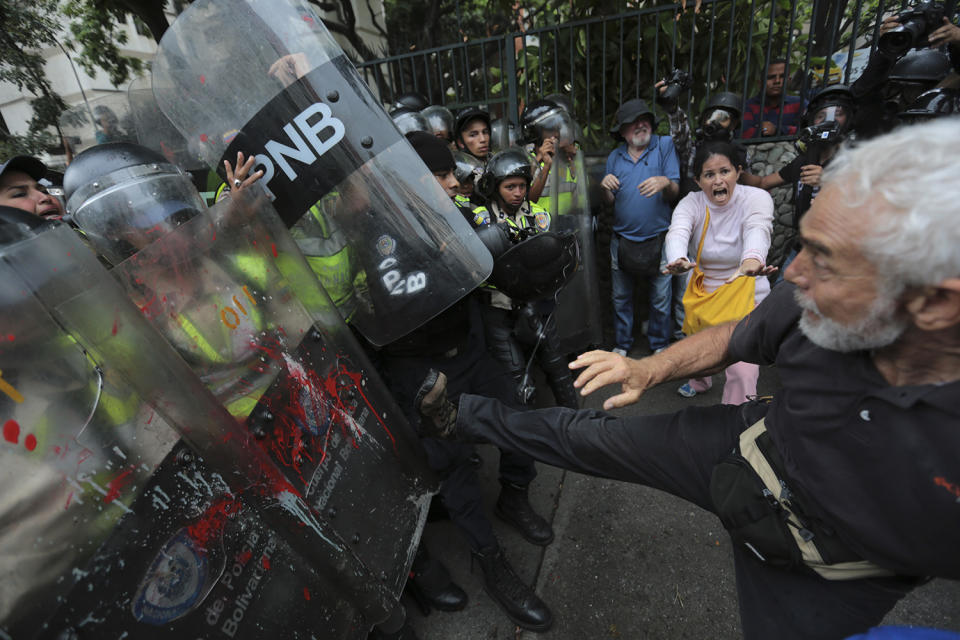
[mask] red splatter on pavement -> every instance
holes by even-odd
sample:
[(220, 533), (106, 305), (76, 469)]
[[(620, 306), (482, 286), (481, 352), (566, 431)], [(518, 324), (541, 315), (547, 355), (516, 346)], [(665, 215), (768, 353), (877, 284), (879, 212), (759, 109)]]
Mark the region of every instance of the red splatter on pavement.
[(134, 479), (129, 477), (133, 471), (133, 466), (119, 474), (110, 481), (108, 485), (108, 490), (106, 494), (103, 498), (103, 503), (110, 503), (117, 499), (120, 495), (121, 489), (131, 482)]
[(3, 438), (7, 441), (14, 444), (18, 443), (19, 439), (20, 427), (16, 421), (11, 419), (5, 422), (3, 428)]
[(29, 451), (34, 451), (37, 446), (37, 440), (35, 435), (31, 434), (26, 436), (24, 444), (25, 448)]
[(270, 570), (270, 566), (271, 567), (269, 558), (265, 555), (261, 557), (261, 564), (264, 570)]

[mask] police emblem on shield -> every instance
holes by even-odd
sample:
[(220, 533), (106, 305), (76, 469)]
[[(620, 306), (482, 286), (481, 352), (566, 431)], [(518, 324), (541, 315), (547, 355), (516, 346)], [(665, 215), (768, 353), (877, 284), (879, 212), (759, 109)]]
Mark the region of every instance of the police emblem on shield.
[(209, 571), (207, 554), (200, 550), (185, 529), (181, 529), (160, 550), (149, 567), (132, 600), (132, 613), (138, 621), (161, 626), (190, 612), (201, 601)]
[(386, 257), (392, 254), (396, 247), (396, 241), (390, 235), (381, 235), (376, 244), (377, 250), (381, 256)]

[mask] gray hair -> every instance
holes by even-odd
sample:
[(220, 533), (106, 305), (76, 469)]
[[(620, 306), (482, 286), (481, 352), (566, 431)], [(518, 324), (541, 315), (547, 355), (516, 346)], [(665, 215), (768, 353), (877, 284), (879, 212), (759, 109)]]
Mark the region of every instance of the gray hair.
[(948, 278), (960, 276), (960, 184), (957, 172), (960, 155), (960, 117), (948, 117), (927, 123), (901, 127), (890, 133), (841, 151), (822, 175), (822, 185), (837, 183), (846, 193), (848, 206), (865, 206), (874, 228), (863, 240), (863, 252), (877, 268), (884, 283), (895, 289), (913, 285), (936, 285)]

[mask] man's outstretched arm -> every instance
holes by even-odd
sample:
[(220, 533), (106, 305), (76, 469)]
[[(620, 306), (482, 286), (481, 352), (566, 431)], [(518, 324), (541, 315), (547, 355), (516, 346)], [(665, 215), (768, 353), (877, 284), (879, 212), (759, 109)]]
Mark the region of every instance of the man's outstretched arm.
[(733, 322), (707, 329), (674, 344), (662, 352), (638, 360), (599, 350), (582, 354), (568, 366), (572, 369), (583, 369), (574, 383), (575, 387), (581, 389), (581, 394), (585, 396), (606, 385), (621, 383), (622, 392), (606, 400), (603, 409), (608, 410), (634, 403), (648, 389), (663, 382), (719, 372), (734, 362), (728, 351), (729, 343), (737, 323)]

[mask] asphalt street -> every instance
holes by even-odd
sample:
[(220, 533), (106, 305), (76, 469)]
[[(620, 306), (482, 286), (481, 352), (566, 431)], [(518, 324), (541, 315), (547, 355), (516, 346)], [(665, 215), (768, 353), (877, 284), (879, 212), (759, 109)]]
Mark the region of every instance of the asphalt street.
[[(718, 519), (704, 510), (659, 491), (627, 483), (596, 478), (538, 464), (539, 475), (531, 487), (531, 500), (538, 512), (552, 521), (556, 540), (545, 549), (528, 543), (492, 514), (499, 488), (496, 476), (497, 450), (483, 445), (477, 448), (485, 462), (480, 471), (485, 493), (485, 503), (505, 552), (520, 576), (536, 586), (537, 593), (551, 606), (555, 618), (552, 630), (540, 635), (516, 628), (484, 592), (479, 565), (472, 573), (467, 541), (449, 521), (429, 522), (423, 535), (431, 551), (446, 563), (456, 582), (469, 594), (467, 609), (456, 613), (434, 612), (424, 617), (410, 600), (406, 600), (412, 625), (422, 640), (528, 640), (539, 637), (548, 640), (641, 639), (735, 639), (741, 637), (730, 543)], [(909, 594), (885, 619), (885, 624), (913, 625), (960, 631), (960, 582), (935, 580)], [(677, 383), (664, 384), (646, 393), (638, 404), (618, 411), (625, 415), (644, 415), (676, 410), (691, 404), (714, 404), (720, 401), (722, 377), (717, 376), (712, 390), (688, 400), (676, 395)], [(762, 370), (759, 393), (771, 393), (777, 386), (774, 370)], [(610, 392), (604, 390), (587, 399), (586, 407), (599, 408)]]

